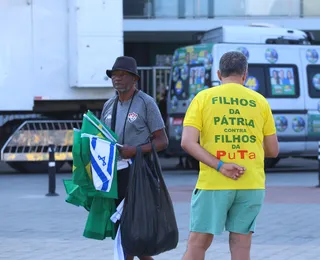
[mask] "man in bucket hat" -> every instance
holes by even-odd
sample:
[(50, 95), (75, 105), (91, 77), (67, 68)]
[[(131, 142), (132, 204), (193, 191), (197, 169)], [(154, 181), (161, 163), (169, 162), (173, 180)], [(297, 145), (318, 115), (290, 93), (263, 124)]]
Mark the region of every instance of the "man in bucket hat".
[[(105, 103), (102, 111), (101, 120), (117, 134), (119, 138), (118, 142), (124, 146), (119, 148), (120, 156), (118, 160), (118, 190), (119, 198), (116, 203), (117, 207), (125, 197), (129, 179), (130, 165), (126, 159), (134, 159), (136, 152), (136, 147), (141, 146), (143, 153), (152, 153), (151, 139), (158, 152), (167, 148), (168, 140), (165, 130), (165, 125), (158, 107), (153, 98), (142, 91), (136, 88), (137, 81), (140, 79), (137, 69), (137, 64), (134, 58), (126, 56), (122, 56), (117, 58), (111, 70), (106, 71), (107, 76), (112, 79), (113, 85), (116, 91), (116, 95), (110, 99)], [(142, 260), (152, 260), (152, 257), (147, 256), (139, 257)], [(134, 256), (126, 256), (126, 259), (134, 259)]]

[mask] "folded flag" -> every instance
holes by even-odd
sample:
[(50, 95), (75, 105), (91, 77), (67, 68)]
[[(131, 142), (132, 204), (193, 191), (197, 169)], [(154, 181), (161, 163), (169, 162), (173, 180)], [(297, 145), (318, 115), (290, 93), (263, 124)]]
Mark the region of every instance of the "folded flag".
[[(101, 122), (89, 111), (88, 113), (83, 116), (81, 131), (81, 150), (80, 152), (82, 161), (84, 165), (85, 171), (92, 185), (93, 189), (88, 188), (86, 191), (89, 196), (100, 196), (104, 197), (118, 199), (117, 182), (117, 168), (116, 159), (118, 156), (118, 149), (113, 149), (116, 154), (114, 159), (113, 168), (108, 174), (112, 176), (112, 180), (108, 182), (112, 186), (110, 187), (107, 183), (109, 189), (108, 192), (102, 190), (102, 189), (95, 186), (99, 181), (96, 177), (96, 182), (94, 181), (93, 172), (92, 157), (91, 150), (91, 141), (90, 137), (95, 137), (113, 144), (116, 144), (117, 140), (117, 137), (115, 133)], [(110, 150), (105, 150), (103, 154), (100, 153), (101, 158), (105, 157), (106, 162), (110, 161), (106, 152)], [(95, 162), (103, 162), (97, 157)], [(102, 172), (107, 176), (108, 172)], [(103, 168), (108, 169), (106, 166)]]
[(90, 136), (90, 141), (91, 163), (91, 167), (93, 182), (96, 189), (106, 192), (109, 192), (111, 188), (111, 184), (112, 184), (116, 169), (116, 144), (110, 142), (106, 140), (103, 140), (94, 136)]
[(82, 148), (81, 147), (81, 141), (82, 143), (81, 134), (81, 130), (74, 128), (73, 131), (73, 149), (72, 147), (73, 162), (72, 173), (73, 171), (72, 179), (74, 184), (77, 185), (81, 186), (82, 188), (86, 188), (85, 190), (93, 189), (91, 181), (86, 171), (86, 167), (83, 162), (81, 155)]
[(87, 113), (83, 115), (85, 117), (83, 118), (87, 120), (102, 133), (101, 134), (100, 136), (102, 135), (106, 138), (113, 142), (117, 142), (118, 137), (117, 136), (112, 130), (105, 125), (90, 111), (87, 112)]
[(117, 141), (117, 137), (115, 133), (107, 127), (92, 113), (89, 110), (83, 117), (81, 129), (74, 129), (74, 140), (72, 152), (73, 158), (72, 180), (64, 180), (65, 188), (67, 195), (66, 202), (76, 206), (83, 206), (89, 213), (83, 234), (84, 237), (93, 239), (102, 240), (109, 236), (114, 240), (116, 235), (114, 223), (110, 220), (110, 216), (116, 212), (115, 201), (118, 197), (117, 184), (117, 165), (116, 160), (118, 152), (115, 146)]

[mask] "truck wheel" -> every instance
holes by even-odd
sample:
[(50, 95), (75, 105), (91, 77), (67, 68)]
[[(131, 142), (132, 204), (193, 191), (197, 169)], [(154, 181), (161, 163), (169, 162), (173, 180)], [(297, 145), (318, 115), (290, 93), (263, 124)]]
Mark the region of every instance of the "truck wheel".
[[(21, 173), (48, 173), (48, 163), (46, 162), (8, 162), (7, 164), (12, 168)], [(61, 167), (63, 166), (64, 162), (56, 162), (56, 169), (57, 173), (59, 172)]]
[(265, 169), (272, 168), (279, 162), (281, 158), (277, 157), (278, 158), (265, 158), (264, 165), (265, 163)]
[(68, 165), (71, 167), (73, 167), (73, 161), (67, 161)]

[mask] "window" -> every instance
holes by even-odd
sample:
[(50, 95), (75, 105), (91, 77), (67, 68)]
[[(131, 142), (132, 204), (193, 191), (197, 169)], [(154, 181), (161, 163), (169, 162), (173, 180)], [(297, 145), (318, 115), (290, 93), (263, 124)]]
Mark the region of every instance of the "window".
[[(264, 96), (268, 98), (296, 98), (300, 96), (299, 80), (297, 68), (295, 65), (259, 64), (249, 64), (248, 69), (248, 73), (246, 81), (244, 85), (248, 88), (258, 92)], [(320, 77), (320, 69), (319, 72), (319, 79)]]
[(308, 85), (308, 89), (309, 95), (311, 98), (319, 98), (320, 96), (320, 65), (308, 65), (307, 68)]
[(278, 98), (276, 97), (283, 98), (285, 97), (290, 98), (294, 98), (298, 97), (300, 93), (299, 88), (299, 80), (297, 71), (297, 67), (293, 65), (268, 65), (267, 73), (269, 80), (268, 79), (269, 86), (267, 95), (273, 98)]
[(185, 0), (185, 16), (188, 17), (208, 17), (208, 7), (209, 5), (208, 0)]
[(189, 96), (190, 100), (192, 100), (194, 96), (202, 90), (211, 87), (211, 69), (207, 69), (207, 71), (205, 66), (201, 64), (193, 64), (195, 65), (190, 65), (189, 85)]
[(258, 92), (264, 96), (266, 95), (266, 86), (265, 81), (266, 83), (265, 76), (265, 70), (263, 65), (251, 64), (249, 64), (248, 73), (246, 81), (244, 85), (246, 86), (246, 87)]
[(185, 65), (187, 64), (180, 66), (175, 66), (173, 69), (171, 88), (171, 97), (175, 96), (179, 100), (187, 100), (191, 101), (195, 96), (199, 92), (204, 89), (211, 88), (211, 69), (202, 64), (197, 64)]

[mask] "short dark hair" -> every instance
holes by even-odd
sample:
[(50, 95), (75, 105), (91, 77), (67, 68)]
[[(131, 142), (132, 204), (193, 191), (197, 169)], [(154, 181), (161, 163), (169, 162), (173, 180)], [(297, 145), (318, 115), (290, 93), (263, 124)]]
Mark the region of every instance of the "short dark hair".
[(221, 76), (225, 78), (233, 75), (240, 76), (244, 75), (248, 68), (248, 64), (246, 56), (241, 53), (242, 52), (236, 51), (232, 51), (225, 53), (221, 58), (219, 64), (219, 68), (221, 75)]

